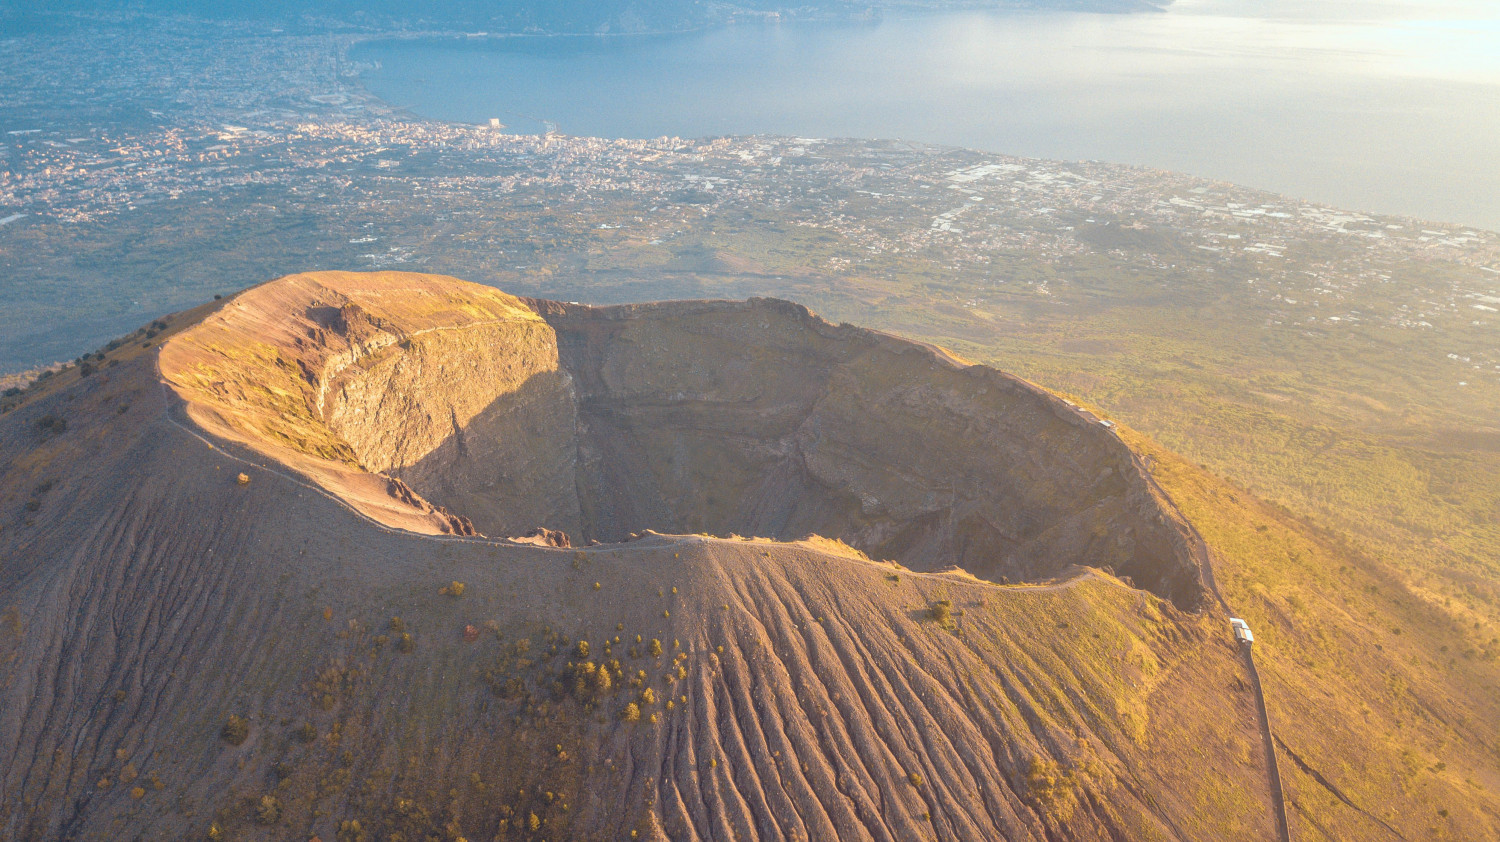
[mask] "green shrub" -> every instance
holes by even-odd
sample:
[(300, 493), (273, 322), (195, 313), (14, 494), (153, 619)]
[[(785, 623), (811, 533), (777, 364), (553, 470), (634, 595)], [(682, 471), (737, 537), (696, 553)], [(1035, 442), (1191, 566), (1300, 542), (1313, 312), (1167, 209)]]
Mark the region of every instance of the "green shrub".
[(1055, 762), (1034, 758), (1029, 763), (1026, 781), (1028, 790), (1033, 799), (1059, 819), (1066, 820), (1072, 812), (1072, 796), (1079, 783), (1071, 770), (1061, 770)]
[(607, 665), (596, 665), (592, 660), (575, 664), (573, 670), (574, 678), (573, 691), (575, 698), (582, 702), (587, 702), (611, 692), (614, 688), (614, 678)]
[(227, 743), (236, 746), (242, 745), (248, 737), (249, 729), (249, 724), (248, 720), (237, 715), (230, 715), (222, 727), (220, 735)]
[(953, 607), (951, 600), (943, 599), (932, 602), (928, 609), (928, 618), (946, 629), (951, 629), (955, 627)]
[(260, 799), (256, 809), (256, 823), (263, 825), (274, 825), (280, 821), (282, 810), (280, 802), (274, 796), (266, 795)]

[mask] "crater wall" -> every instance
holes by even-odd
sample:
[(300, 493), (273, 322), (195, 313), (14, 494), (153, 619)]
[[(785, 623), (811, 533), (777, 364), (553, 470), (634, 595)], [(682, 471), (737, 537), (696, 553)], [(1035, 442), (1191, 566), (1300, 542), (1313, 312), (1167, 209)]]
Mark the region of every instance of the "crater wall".
[[(1184, 606), (1197, 605), (1203, 595), (1193, 539), (1126, 446), (1096, 421), (1046, 392), (994, 369), (965, 363), (934, 347), (851, 326), (833, 326), (797, 305), (775, 300), (674, 302), (602, 308), (511, 298), (486, 287), (426, 275), (318, 273), (284, 279), (247, 292), (163, 353), (163, 368), (200, 422), (289, 460), (379, 519), (407, 505), (461, 515), (487, 536), (517, 535), (540, 526), (566, 531), (576, 541), (619, 541), (641, 531), (751, 535), (787, 541), (819, 534), (922, 571), (956, 566), (995, 582), (1049, 579), (1076, 564), (1110, 569)], [(405, 498), (369, 477), (399, 478), (417, 497)]]

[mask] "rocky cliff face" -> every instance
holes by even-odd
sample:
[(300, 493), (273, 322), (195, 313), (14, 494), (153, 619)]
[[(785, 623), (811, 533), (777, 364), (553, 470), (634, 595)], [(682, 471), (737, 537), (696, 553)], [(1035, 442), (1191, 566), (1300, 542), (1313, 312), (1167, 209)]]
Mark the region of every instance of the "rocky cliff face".
[(686, 303), (599, 309), (532, 302), (557, 331), (561, 363), (577, 391), (579, 507), (584, 535), (612, 541), (645, 527), (667, 532), (758, 535), (785, 540), (819, 534), (922, 571), (956, 566), (989, 581), (1037, 581), (1077, 564), (1111, 569), (1189, 607), (1200, 598), (1197, 567), (1184, 536), (1131, 454), (1108, 430), (1042, 390), (987, 367), (964, 364), (938, 349), (851, 326), (833, 326), (788, 302), (757, 300), (748, 302)]
[[(1245, 675), (1212, 607), (1191, 614), (1197, 591), (1191, 535), (1109, 432), (1027, 384), (913, 343), (824, 322), (785, 302), (692, 303), (597, 309), (522, 301), (446, 278), (328, 274), (287, 278), (245, 293), (187, 326), (176, 321), (160, 352), (120, 351), (92, 377), (38, 393), (0, 422), (0, 839), (439, 839), (935, 839), (1264, 838), (1270, 819)], [(568, 549), (554, 532), (511, 541), (540, 525), (611, 543)], [(650, 533), (644, 531), (760, 534), (758, 540)], [(1078, 565), (1112, 566), (1157, 593)], [(459, 535), (464, 516), (491, 539)]]

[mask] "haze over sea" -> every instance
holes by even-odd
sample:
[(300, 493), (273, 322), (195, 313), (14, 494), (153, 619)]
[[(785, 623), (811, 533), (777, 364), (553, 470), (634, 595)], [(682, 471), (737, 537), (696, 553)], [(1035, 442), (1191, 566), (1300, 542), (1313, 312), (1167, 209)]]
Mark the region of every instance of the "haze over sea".
[(1089, 159), (1173, 169), (1350, 208), (1500, 229), (1500, 3), (1475, 0), (1179, 0), (1163, 14), (1102, 15), (1077, 13), (943, 13), (862, 23), (743, 24), (687, 34), (619, 37), (540, 37), (392, 40), (361, 44), (353, 57), (380, 65), (363, 76), (370, 91), (421, 116), (472, 123), (500, 117), (509, 131), (536, 132), (547, 122), (566, 134), (608, 137), (702, 136), (763, 133), (806, 136), (895, 138), (1055, 159)]

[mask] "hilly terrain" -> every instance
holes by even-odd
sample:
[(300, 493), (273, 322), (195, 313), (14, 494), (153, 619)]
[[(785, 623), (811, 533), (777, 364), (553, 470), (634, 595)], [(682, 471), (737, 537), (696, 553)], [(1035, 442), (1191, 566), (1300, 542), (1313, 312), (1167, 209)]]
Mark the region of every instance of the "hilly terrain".
[(1047, 391), (929, 345), (819, 319), (798, 305), (766, 299), (593, 307), (522, 298), (438, 275), (321, 273), (290, 276), (155, 322), (17, 395), (0, 422), (0, 838), (421, 839), (1274, 839), (1274, 801), (1248, 664), (1230, 636), (1222, 595), (1252, 618), (1294, 839), (1491, 839), (1500, 827), (1495, 658), (1459, 649), (1473, 632), (1402, 588), (1356, 547)]
[[(1200, 580), (1203, 547), (1122, 443), (1088, 415), (1022, 382), (919, 344), (824, 322), (785, 302), (702, 302), (596, 309), (517, 299), (447, 278), (327, 273), (286, 278), (160, 324), (110, 352), (88, 376), (61, 375), (4, 418), (4, 567), (3, 832), (10, 838), (287, 838), (620, 838), (625, 827), (645, 838), (1184, 838), (1264, 835), (1272, 818), (1246, 670)], [(1227, 773), (1201, 775), (1205, 756)]]

